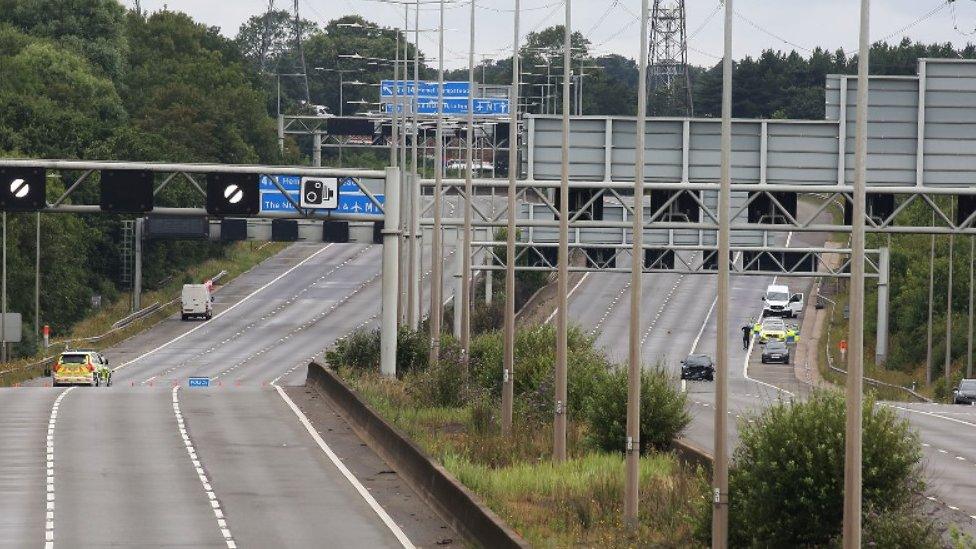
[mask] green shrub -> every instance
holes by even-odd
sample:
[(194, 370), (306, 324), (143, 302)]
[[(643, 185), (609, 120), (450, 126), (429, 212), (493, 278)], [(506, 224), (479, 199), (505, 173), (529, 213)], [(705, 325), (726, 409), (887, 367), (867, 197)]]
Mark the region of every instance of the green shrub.
[[(866, 547), (874, 547), (888, 549), (906, 549), (935, 548), (943, 546), (940, 535), (934, 522), (915, 511), (915, 504), (880, 513), (868, 512), (864, 518), (862, 536), (862, 545)], [(834, 545), (841, 548), (841, 542), (839, 538)]]
[[(381, 339), (379, 329), (372, 330), (359, 330), (344, 339), (338, 341), (332, 349), (326, 352), (326, 361), (335, 366), (343, 366), (358, 371), (369, 371), (378, 372), (381, 353)], [(401, 377), (410, 371), (427, 369), (429, 351), (429, 335), (421, 331), (413, 331), (406, 327), (400, 327), (398, 331), (397, 362), (397, 374)]]
[(414, 330), (401, 326), (398, 331), (397, 362), (397, 374), (402, 376), (409, 372), (426, 369), (428, 364), (430, 345), (429, 333), (418, 330)]
[[(553, 412), (553, 392), (556, 334), (554, 326), (538, 326), (517, 331), (515, 345), (514, 392), (517, 401), (523, 401), (530, 413), (548, 415)], [(592, 339), (574, 326), (568, 333), (568, 409), (571, 414), (580, 414), (586, 410), (599, 380), (608, 372), (609, 364), (604, 356), (594, 348)], [(470, 368), (473, 384), (496, 398), (501, 392), (503, 355), (503, 335), (499, 332), (492, 332), (473, 338), (471, 346)]]
[(465, 404), (465, 386), (461, 358), (460, 348), (456, 341), (450, 336), (444, 336), (441, 341), (440, 354), (440, 360), (435, 364), (431, 364), (421, 369), (416, 369), (405, 374), (403, 378), (408, 393), (416, 405), (423, 407), (459, 407)]
[[(840, 534), (843, 514), (845, 403), (843, 395), (833, 391), (817, 391), (805, 402), (772, 404), (751, 422), (739, 424), (740, 443), (735, 452), (730, 474), (730, 541), (732, 546), (794, 547), (823, 546)], [(872, 398), (866, 398), (863, 410), (863, 496), (865, 507), (886, 518), (878, 523), (879, 535), (896, 516), (887, 514), (906, 509), (914, 495), (923, 489), (920, 443), (907, 422), (885, 407), (876, 406)], [(707, 540), (706, 524), (709, 520), (706, 516), (699, 528), (699, 536)]]
[(380, 330), (359, 330), (338, 341), (332, 349), (326, 352), (326, 361), (335, 367), (346, 367), (360, 372), (379, 371), (380, 353)]
[[(686, 409), (686, 395), (676, 389), (665, 371), (656, 368), (642, 373), (641, 378), (640, 421), (640, 449), (643, 454), (652, 449), (662, 450), (669, 447), (674, 439), (686, 428), (691, 419)], [(587, 413), (591, 440), (600, 449), (610, 452), (623, 452), (626, 433), (626, 412), (628, 381), (627, 370), (620, 368), (603, 377), (598, 384)]]

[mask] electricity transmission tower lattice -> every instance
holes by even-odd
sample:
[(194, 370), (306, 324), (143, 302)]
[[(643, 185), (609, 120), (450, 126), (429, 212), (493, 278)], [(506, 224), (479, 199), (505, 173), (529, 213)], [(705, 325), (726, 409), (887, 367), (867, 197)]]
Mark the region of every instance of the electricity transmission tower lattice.
[(651, 107), (656, 115), (693, 115), (693, 103), (689, 69), (687, 59), (687, 38), (685, 0), (654, 0), (650, 22), (648, 88), (651, 95)]

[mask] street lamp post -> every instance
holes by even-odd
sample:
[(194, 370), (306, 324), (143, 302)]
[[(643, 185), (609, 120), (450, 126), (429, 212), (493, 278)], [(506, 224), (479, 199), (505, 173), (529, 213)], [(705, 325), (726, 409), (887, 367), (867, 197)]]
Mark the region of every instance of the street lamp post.
[(470, 282), (471, 260), (471, 240), (473, 177), (473, 160), (474, 118), (473, 114), (474, 106), (475, 80), (474, 76), (476, 0), (471, 0), (470, 12), (469, 49), (469, 64), (468, 68), (469, 88), (467, 103), (467, 119), (465, 157), (466, 162), (465, 183), (464, 220), (463, 239), (461, 245), (461, 295), (460, 303), (454, 304), (461, 307), (461, 344), (462, 364), (466, 375), (470, 349), (470, 303), (471, 295)]
[(514, 15), (514, 25), (512, 81), (511, 89), (513, 110), (511, 112), (509, 130), (509, 150), (507, 214), (506, 255), (504, 331), (504, 345), (502, 391), (502, 433), (507, 436), (511, 435), (513, 416), (514, 386), (515, 304), (515, 247), (517, 208), (516, 200), (518, 167), (517, 159), (519, 84), (519, 46), (520, 0), (515, 0)]
[(572, 33), (571, 28), (572, 0), (565, 0), (564, 59), (563, 68), (564, 72), (562, 106), (562, 154), (559, 225), (560, 233), (558, 253), (558, 271), (557, 292), (558, 296), (556, 361), (555, 368), (554, 447), (554, 460), (558, 462), (566, 461), (567, 453), (567, 421), (568, 391), (567, 384), (568, 326), (568, 277), (569, 249), (568, 245), (569, 185), (570, 82), (571, 44)]
[(845, 549), (861, 548), (862, 488), (863, 343), (864, 315), (865, 194), (868, 118), (870, 34), (870, 0), (861, 0), (856, 121), (855, 172), (851, 237), (852, 253), (850, 290), (849, 349), (846, 404), (845, 469), (843, 526), (843, 545)]
[(732, 86), (733, 0), (725, 0), (724, 46), (723, 69), (721, 137), (721, 177), (718, 204), (719, 211), (717, 305), (716, 372), (714, 423), (714, 435), (715, 457), (713, 466), (712, 503), (713, 514), (712, 529), (712, 548), (725, 549), (728, 545), (729, 496), (728, 491), (728, 478), (727, 399), (729, 366), (728, 331), (730, 272), (729, 258), (730, 240), (731, 151), (732, 131), (731, 113), (732, 107)]
[(638, 102), (636, 126), (636, 145), (633, 221), (629, 339), (628, 392), (626, 423), (625, 455), (624, 524), (632, 531), (637, 529), (639, 515), (640, 406), (641, 382), (641, 352), (640, 309), (642, 294), (641, 278), (643, 263), (643, 205), (644, 189), (647, 94), (646, 79), (648, 56), (648, 0), (642, 0), (640, 49), (639, 57)]
[(443, 109), (444, 63), (444, 0), (440, 0), (439, 5), (438, 85), (436, 114), (435, 173), (435, 184), (433, 201), (434, 217), (432, 241), (432, 269), (430, 315), (430, 362), (435, 366), (439, 361), (442, 312), (443, 269), (442, 258), (442, 224), (441, 197), (443, 181)]

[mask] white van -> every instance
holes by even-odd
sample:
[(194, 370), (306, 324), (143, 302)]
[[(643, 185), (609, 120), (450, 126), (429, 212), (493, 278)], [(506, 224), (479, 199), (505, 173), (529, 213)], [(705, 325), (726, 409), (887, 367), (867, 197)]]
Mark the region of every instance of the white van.
[(768, 286), (765, 294), (762, 298), (764, 302), (764, 316), (781, 316), (793, 318), (802, 313), (804, 304), (804, 295), (801, 293), (791, 294), (788, 286), (772, 284)]
[(185, 284), (182, 289), (181, 297), (182, 307), (181, 312), (182, 320), (187, 320), (192, 317), (201, 317), (208, 320), (212, 317), (213, 298), (212, 298), (209, 287), (205, 284)]

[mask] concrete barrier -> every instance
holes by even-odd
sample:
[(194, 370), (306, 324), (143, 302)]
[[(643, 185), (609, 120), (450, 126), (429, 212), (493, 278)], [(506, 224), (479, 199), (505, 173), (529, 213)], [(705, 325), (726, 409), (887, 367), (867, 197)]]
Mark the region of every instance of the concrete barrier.
[(331, 370), (313, 361), (308, 368), (307, 385), (321, 393), (335, 405), (357, 434), (409, 484), (420, 497), (454, 527), (468, 542), (478, 546), (490, 548), (528, 548), (528, 543), (509, 527), (472, 492), (455, 479), (448, 471), (428, 457), (416, 444), (380, 416)]
[(713, 456), (695, 444), (688, 440), (683, 438), (679, 438), (673, 442), (672, 449), (679, 460), (687, 464), (701, 467), (710, 474), (713, 466)]

